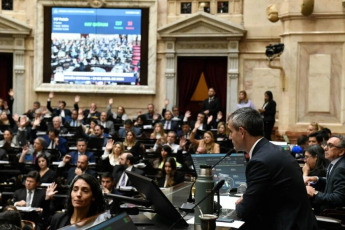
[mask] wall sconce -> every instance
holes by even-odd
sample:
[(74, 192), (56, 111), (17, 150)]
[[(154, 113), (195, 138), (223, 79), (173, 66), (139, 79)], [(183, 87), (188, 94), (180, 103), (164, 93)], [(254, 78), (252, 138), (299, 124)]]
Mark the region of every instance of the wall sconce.
[(270, 45), (266, 47), (265, 55), (267, 56), (268, 62), (267, 64), (269, 68), (275, 69), (279, 69), (280, 70), (281, 82), (281, 86), (283, 91), (285, 91), (286, 87), (285, 86), (285, 72), (282, 66), (273, 66), (271, 63), (271, 62), (274, 58), (278, 57), (283, 53), (284, 49), (284, 44), (280, 43), (272, 45), (271, 43)]

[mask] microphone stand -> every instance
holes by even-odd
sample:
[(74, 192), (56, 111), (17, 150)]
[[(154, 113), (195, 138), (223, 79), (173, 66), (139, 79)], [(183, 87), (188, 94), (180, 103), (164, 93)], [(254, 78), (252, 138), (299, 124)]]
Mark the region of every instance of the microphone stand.
[[(223, 185), (225, 182), (226, 181), (222, 180), (221, 181), (220, 180), (216, 186), (214, 186), (214, 187), (210, 193), (209, 193), (205, 196), (198, 202), (194, 205), (192, 209), (194, 209), (196, 207), (205, 200), (211, 195), (212, 195), (216, 192), (218, 192), (219, 195), (219, 190)], [(182, 216), (181, 217), (178, 221), (174, 222), (169, 229), (170, 230), (172, 230), (174, 226), (184, 218), (188, 213), (188, 212)]]

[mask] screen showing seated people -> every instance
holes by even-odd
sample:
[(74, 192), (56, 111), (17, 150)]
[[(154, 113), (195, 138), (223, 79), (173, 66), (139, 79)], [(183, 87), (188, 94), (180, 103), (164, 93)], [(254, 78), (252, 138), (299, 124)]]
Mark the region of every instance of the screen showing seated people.
[(142, 9), (105, 9), (83, 8), (67, 8), (51, 7), (51, 58), (50, 64), (51, 68), (50, 83), (58, 84), (97, 85), (140, 85), (140, 74), (141, 52), (142, 30), (141, 25), (142, 13)]
[[(227, 157), (216, 166), (212, 169), (212, 173), (215, 184), (222, 180), (226, 180), (223, 186), (220, 190), (220, 194), (229, 193), (230, 189), (237, 188), (242, 184), (246, 183), (245, 171), (246, 167), (246, 162), (245, 155), (241, 153), (232, 154)], [(200, 168), (200, 165), (207, 165), (212, 166), (220, 160), (226, 154), (191, 154), (192, 158), (194, 167), (197, 175), (198, 176)]]

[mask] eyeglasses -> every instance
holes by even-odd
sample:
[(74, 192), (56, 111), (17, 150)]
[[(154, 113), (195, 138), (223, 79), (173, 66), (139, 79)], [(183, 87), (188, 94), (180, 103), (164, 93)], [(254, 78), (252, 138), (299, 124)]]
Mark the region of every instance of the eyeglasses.
[(324, 146), (330, 149), (334, 147), (337, 148), (341, 148), (343, 147), (337, 146), (331, 143), (328, 143)]

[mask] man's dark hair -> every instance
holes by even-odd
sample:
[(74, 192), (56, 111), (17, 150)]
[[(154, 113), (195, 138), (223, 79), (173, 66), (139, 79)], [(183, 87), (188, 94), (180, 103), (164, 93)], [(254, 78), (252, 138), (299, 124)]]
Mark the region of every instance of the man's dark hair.
[(58, 138), (60, 131), (52, 127), (50, 128), (49, 128), (48, 132), (53, 132), (56, 138), (57, 136)]
[(40, 102), (38, 101), (34, 101), (33, 104), (37, 104), (38, 106), (39, 108), (40, 106)]
[(132, 153), (128, 152), (130, 153), (126, 153), (126, 160), (129, 160), (131, 165), (133, 165), (134, 164), (136, 159), (135, 158)]
[(323, 141), (323, 134), (321, 132), (317, 131), (317, 132), (310, 133), (308, 137), (308, 138), (313, 137), (315, 137), (318, 143), (321, 144)]
[(258, 111), (248, 107), (244, 107), (246, 108), (242, 108), (238, 109), (230, 115), (231, 124), (237, 132), (241, 126), (242, 127), (252, 136), (256, 136), (255, 137), (259, 136), (263, 136), (264, 130), (264, 125), (263, 120)]
[(101, 175), (101, 178), (110, 178), (112, 182), (113, 180), (114, 182), (114, 178), (112, 174), (113, 173), (108, 172), (104, 173)]
[(82, 138), (78, 138), (76, 143), (81, 142), (85, 142), (86, 146), (88, 144), (86, 140), (87, 139)]
[(62, 103), (65, 108), (66, 106), (66, 102), (64, 101), (60, 101), (60, 103)]
[(133, 123), (132, 120), (128, 119), (124, 121), (124, 125), (131, 125), (132, 127)]
[(99, 124), (95, 125), (96, 128), (98, 126), (103, 132), (104, 130), (104, 126)]
[(40, 181), (40, 175), (38, 171), (31, 171), (27, 174), (26, 178), (33, 178), (36, 182), (37, 183), (41, 182)]
[(297, 145), (299, 145), (300, 146), (308, 143), (308, 136), (303, 134), (304, 135), (299, 136), (297, 140)]

